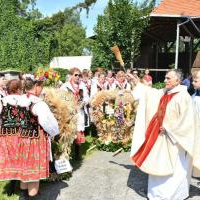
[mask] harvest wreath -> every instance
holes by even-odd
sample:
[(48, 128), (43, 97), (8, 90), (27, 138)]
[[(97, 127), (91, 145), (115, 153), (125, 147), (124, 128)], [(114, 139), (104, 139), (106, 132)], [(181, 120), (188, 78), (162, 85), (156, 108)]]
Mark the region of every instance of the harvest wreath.
[(130, 92), (126, 90), (120, 90), (109, 91), (105, 90), (97, 93), (93, 98), (90, 103), (91, 107), (91, 118), (97, 129), (98, 135), (99, 136), (97, 144), (102, 147), (102, 143), (105, 150), (105, 146), (110, 144), (113, 146), (114, 144), (118, 145), (121, 144), (125, 147), (126, 145), (130, 143), (132, 137), (137, 106), (138, 102), (134, 100), (134, 99)]

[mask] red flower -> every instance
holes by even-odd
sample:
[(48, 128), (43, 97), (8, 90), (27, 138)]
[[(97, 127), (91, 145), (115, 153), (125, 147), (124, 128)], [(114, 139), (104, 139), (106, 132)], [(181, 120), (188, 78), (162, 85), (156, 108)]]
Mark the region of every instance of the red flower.
[(24, 113), (21, 112), (20, 115), (21, 118), (24, 119)]
[(47, 71), (44, 73), (44, 77), (47, 78), (48, 78), (49, 75)]
[(13, 111), (13, 113), (15, 116), (18, 112), (17, 108), (13, 108), (12, 113)]

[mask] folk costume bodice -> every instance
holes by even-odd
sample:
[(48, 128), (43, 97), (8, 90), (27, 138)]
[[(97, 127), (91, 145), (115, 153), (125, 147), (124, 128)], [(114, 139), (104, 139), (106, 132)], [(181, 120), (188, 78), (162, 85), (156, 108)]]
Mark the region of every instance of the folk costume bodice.
[(83, 103), (83, 90), (81, 89), (79, 84), (75, 84), (71, 81), (70, 80), (70, 84), (67, 88), (68, 92), (72, 93), (74, 95), (77, 105), (81, 103), (82, 101)]
[[(28, 132), (30, 137), (37, 137), (38, 133), (37, 133), (40, 126), (45, 132), (49, 134), (49, 136), (53, 137), (58, 134), (59, 134), (59, 130), (58, 123), (50, 109), (46, 103), (41, 99), (31, 94), (30, 93), (29, 98), (26, 93), (25, 95), (9, 95), (3, 98), (0, 102), (0, 112), (2, 124), (1, 128), (6, 128), (13, 129), (12, 132), (14, 131), (15, 133), (15, 128), (20, 130), (20, 135), (22, 134), (24, 136), (29, 136), (25, 133), (24, 129), (28, 128)], [(8, 129), (7, 132), (11, 132)]]
[(108, 90), (109, 88), (108, 82), (100, 83), (98, 80), (97, 83), (97, 91)]
[(126, 80), (123, 82), (116, 81), (116, 88), (120, 90), (123, 89), (130, 89), (130, 85), (129, 84)]
[(15, 135), (17, 134), (23, 137), (37, 138), (39, 137), (38, 128), (38, 117), (32, 114), (31, 109), (33, 105), (32, 103), (27, 107), (22, 107), (18, 105), (12, 105), (8, 103), (6, 105), (2, 104), (1, 121), (1, 126), (0, 135)]
[(90, 95), (91, 89), (91, 80), (82, 80), (82, 81), (85, 86), (87, 90), (88, 95)]
[(87, 104), (89, 100), (89, 96), (87, 90), (87, 89), (83, 82), (78, 83), (80, 84), (75, 84), (70, 81), (66, 83), (65, 83), (63, 87), (60, 89), (62, 89), (69, 92), (73, 94), (76, 100), (77, 104), (77, 105), (83, 102), (86, 104)]
[(115, 81), (116, 81), (114, 77), (109, 78), (108, 76), (107, 79), (106, 79), (108, 83), (109, 89), (113, 89), (114, 84), (115, 86)]

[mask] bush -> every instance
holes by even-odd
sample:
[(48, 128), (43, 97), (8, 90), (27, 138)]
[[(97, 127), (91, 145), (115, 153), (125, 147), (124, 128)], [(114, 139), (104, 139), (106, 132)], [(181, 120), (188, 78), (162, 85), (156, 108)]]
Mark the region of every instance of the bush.
[(163, 82), (158, 82), (154, 84), (153, 85), (152, 87), (157, 89), (161, 89), (165, 87), (165, 83)]

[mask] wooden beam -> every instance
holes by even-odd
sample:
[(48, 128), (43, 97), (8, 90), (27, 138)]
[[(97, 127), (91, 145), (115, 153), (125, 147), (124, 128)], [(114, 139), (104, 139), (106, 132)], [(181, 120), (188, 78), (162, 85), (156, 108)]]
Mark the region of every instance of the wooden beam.
[(159, 37), (158, 39), (155, 35), (154, 37), (153, 35), (146, 32), (144, 32), (145, 35), (156, 41), (163, 42)]
[(192, 62), (193, 48), (193, 38), (191, 38), (189, 45), (189, 67), (188, 72), (190, 72), (192, 67)]
[[(154, 71), (158, 72), (161, 71), (159, 72), (165, 71), (163, 72), (170, 70), (170, 68), (166, 69), (159, 69), (151, 68), (153, 69), (149, 69), (149, 71)], [(133, 70), (139, 70), (144, 71), (146, 69), (144, 68), (133, 68)]]

